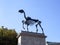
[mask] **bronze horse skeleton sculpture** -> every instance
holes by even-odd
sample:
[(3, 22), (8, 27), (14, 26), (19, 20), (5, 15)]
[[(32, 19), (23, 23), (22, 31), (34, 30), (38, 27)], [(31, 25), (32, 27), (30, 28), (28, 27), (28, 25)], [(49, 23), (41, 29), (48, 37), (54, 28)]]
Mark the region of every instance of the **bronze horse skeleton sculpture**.
[(30, 17), (26, 17), (26, 15), (23, 9), (19, 10), (20, 13), (24, 13), (24, 16), (25, 20), (22, 20), (23, 25), (23, 29), (25, 29), (24, 26), (24, 24), (27, 25), (27, 32), (28, 30), (28, 26), (31, 25), (35, 24), (36, 22), (36, 32), (38, 32), (38, 30), (37, 26), (39, 25), (42, 30), (42, 33), (44, 33), (43, 29), (41, 25), (41, 21), (40, 21), (37, 19), (33, 19)]

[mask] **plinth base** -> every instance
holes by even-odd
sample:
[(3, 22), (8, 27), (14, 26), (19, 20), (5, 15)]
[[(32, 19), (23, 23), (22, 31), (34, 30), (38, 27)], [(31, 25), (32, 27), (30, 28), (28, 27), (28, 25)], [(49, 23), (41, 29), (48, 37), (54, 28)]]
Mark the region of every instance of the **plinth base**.
[(22, 31), (18, 36), (18, 45), (46, 45), (46, 41), (45, 40), (46, 36), (42, 33), (38, 33), (25, 31)]

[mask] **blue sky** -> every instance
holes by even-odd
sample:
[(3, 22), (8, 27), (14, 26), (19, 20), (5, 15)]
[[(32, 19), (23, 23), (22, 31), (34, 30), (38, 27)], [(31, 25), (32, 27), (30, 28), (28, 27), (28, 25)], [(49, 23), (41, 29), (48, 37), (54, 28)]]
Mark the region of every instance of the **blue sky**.
[[(19, 33), (22, 29), (22, 25), (21, 21), (24, 19), (23, 14), (21, 14), (17, 11), (20, 9), (24, 9), (26, 13), (26, 15), (32, 17), (30, 18), (38, 19), (43, 22), (41, 23), (43, 24), (41, 24), (43, 28), (46, 35), (47, 35), (47, 39), (45, 40), (55, 42), (60, 42), (60, 0), (0, 0), (0, 26), (4, 26), (10, 29), (14, 29)], [(34, 32), (35, 30), (35, 26), (31, 26), (29, 27), (29, 31), (30, 31)], [(39, 32), (40, 34), (41, 30), (39, 27)]]

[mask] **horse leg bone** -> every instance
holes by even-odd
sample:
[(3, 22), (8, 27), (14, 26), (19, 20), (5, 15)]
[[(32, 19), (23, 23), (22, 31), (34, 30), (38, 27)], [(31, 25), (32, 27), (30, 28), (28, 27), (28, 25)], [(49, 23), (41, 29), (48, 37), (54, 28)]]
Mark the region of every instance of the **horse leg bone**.
[(23, 29), (25, 30), (24, 26), (24, 22), (23, 25)]
[(38, 24), (36, 24), (36, 32), (38, 32), (38, 27), (37, 29)]
[(42, 31), (42, 33), (44, 33), (43, 29), (40, 23), (39, 25)]
[(27, 32), (28, 30), (28, 24), (27, 26)]

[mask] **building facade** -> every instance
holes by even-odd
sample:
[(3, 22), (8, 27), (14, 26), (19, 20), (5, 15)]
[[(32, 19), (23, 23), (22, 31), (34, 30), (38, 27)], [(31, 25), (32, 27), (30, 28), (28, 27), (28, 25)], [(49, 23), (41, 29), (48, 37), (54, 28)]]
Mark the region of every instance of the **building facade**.
[(60, 43), (58, 42), (47, 42), (47, 45), (60, 45)]

